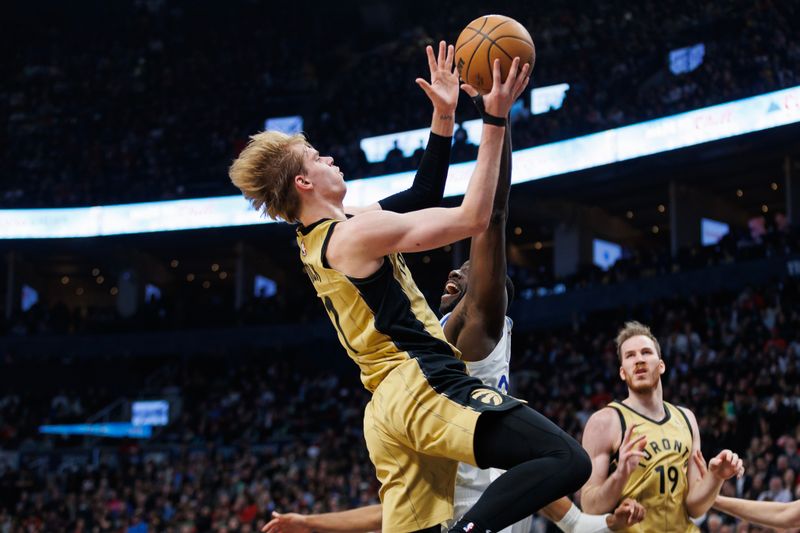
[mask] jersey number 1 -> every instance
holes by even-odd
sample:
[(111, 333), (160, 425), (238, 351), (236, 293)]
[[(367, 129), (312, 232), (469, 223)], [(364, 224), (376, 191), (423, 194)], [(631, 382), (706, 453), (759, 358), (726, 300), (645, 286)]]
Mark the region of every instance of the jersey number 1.
[(326, 296), (323, 299), (325, 308), (333, 319), (334, 324), (341, 336), (342, 341), (346, 346), (353, 354), (357, 354), (357, 351), (352, 347), (348, 341), (344, 331), (341, 325), (340, 318), (339, 314), (334, 305), (330, 297)]

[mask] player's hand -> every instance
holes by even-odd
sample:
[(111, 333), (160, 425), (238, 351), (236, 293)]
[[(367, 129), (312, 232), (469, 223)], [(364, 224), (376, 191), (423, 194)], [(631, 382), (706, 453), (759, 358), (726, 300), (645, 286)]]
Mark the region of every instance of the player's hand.
[(454, 68), (454, 45), (446, 45), (445, 41), (440, 41), (438, 49), (438, 57), (434, 57), (433, 46), (427, 46), (426, 50), (431, 78), (430, 83), (424, 79), (418, 77), (415, 81), (421, 87), (438, 111), (454, 112), (458, 101), (459, 78), (457, 72)]
[(708, 472), (708, 467), (701, 450), (698, 450), (693, 454), (692, 459), (698, 471), (699, 477), (694, 481), (699, 482), (703, 480)]
[(261, 530), (264, 533), (309, 533), (313, 530), (306, 524), (306, 516), (295, 513), (288, 513), (282, 514), (277, 512), (273, 512), (271, 521), (266, 524)]
[[(483, 97), (485, 109), (487, 113), (496, 117), (506, 117), (515, 101), (523, 92), (529, 81), (529, 75), (530, 65), (526, 63), (520, 69), (520, 60), (517, 56), (513, 61), (505, 83), (501, 79), (500, 63), (498, 59), (494, 61), (492, 70), (493, 74), (493, 81), (492, 90)], [(464, 83), (461, 88), (471, 96), (477, 93), (474, 88)]]
[(632, 499), (625, 499), (614, 511), (614, 513), (607, 516), (606, 521), (607, 527), (613, 531), (625, 529), (644, 520), (646, 513), (645, 507)]
[(641, 458), (645, 456), (643, 450), (646, 445), (646, 435), (640, 435), (634, 439), (633, 432), (640, 424), (634, 424), (627, 429), (624, 435), (622, 443), (619, 450), (618, 463), (616, 473), (623, 479), (627, 481), (639, 463)]
[(740, 479), (744, 473), (744, 469), (743, 462), (738, 455), (729, 450), (723, 450), (709, 462), (708, 471), (721, 480), (726, 480), (735, 476)]

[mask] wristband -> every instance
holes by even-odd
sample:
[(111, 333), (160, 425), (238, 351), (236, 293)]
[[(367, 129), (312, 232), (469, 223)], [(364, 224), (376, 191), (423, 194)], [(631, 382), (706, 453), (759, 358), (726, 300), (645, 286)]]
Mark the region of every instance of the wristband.
[(483, 123), (495, 126), (503, 127), (507, 127), (507, 122), (505, 118), (498, 117), (485, 113), (482, 117)]
[(479, 95), (472, 97), (473, 102), (478, 110), (483, 122), (486, 124), (502, 127), (507, 127), (507, 122), (505, 118), (495, 116), (490, 114), (486, 111), (483, 99), (483, 96), (479, 94)]

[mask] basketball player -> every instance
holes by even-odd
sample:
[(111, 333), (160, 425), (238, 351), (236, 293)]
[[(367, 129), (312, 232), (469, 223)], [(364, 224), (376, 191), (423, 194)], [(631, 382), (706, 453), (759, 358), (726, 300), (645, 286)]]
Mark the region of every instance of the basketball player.
[[(446, 339), (459, 350), (470, 375), (478, 378), (485, 384), (508, 394), (512, 320), (505, 313), (513, 297), (513, 284), (507, 276), (505, 236), (511, 175), (512, 151), (510, 130), (506, 131), (489, 229), (471, 238), (470, 259), (448, 275), (440, 303), (441, 322)], [(265, 533), (308, 533), (312, 530), (342, 532), (381, 530), (381, 506), (375, 505), (348, 511), (307, 516), (291, 513), (283, 514), (273, 513), (273, 519), (261, 530)], [(644, 515), (644, 508), (633, 501), (625, 501), (612, 515), (592, 516), (581, 513), (568, 498), (563, 498), (540, 511), (569, 533), (598, 533), (639, 521)], [(488, 485), (502, 472), (497, 470), (482, 470), (462, 462), (458, 468), (455, 490), (455, 517), (460, 517), (475, 503)], [(528, 516), (500, 533), (530, 533), (532, 517)], [(473, 92), (471, 96), (481, 114), (485, 113), (482, 98)]]
[[(718, 495), (714, 503), (714, 508), (725, 513), (756, 524), (777, 529), (786, 529), (800, 527), (800, 500), (785, 503), (781, 502), (755, 501)], [(699, 451), (694, 456), (695, 463), (701, 476), (707, 475), (708, 467), (702, 455)]]
[(664, 402), (661, 377), (665, 370), (658, 342), (647, 327), (637, 322), (628, 322), (618, 335), (616, 341), (620, 365), (620, 377), (628, 386), (628, 397), (620, 402), (613, 402), (590, 418), (584, 431), (583, 444), (592, 459), (593, 467), (591, 477), (582, 490), (582, 503), (585, 512), (600, 513), (610, 511), (622, 498), (633, 498), (646, 507), (647, 513), (644, 521), (626, 530), (638, 532), (698, 532), (699, 528), (689, 519), (699, 517), (710, 509), (725, 479), (743, 474), (742, 460), (727, 449), (713, 459), (709, 466), (710, 474), (700, 480), (696, 465), (689, 461), (691, 455), (700, 449), (700, 435), (694, 414), (688, 409)]
[[(373, 395), (365, 410), (364, 428), (367, 447), (381, 484), (382, 524), (384, 532), (439, 531), (439, 525), (453, 516), (453, 492), (458, 462), (508, 470), (494, 481), (452, 530), (477, 533), (497, 531), (529, 515), (551, 501), (577, 490), (590, 475), (591, 463), (581, 446), (546, 418), (518, 401), (467, 375), (458, 350), (446, 341), (442, 328), (413, 281), (400, 253), (433, 249), (483, 232), (489, 224), (508, 112), (529, 81), (528, 68), (515, 58), (504, 82), (501, 78), (499, 62), (494, 61), (492, 90), (484, 97), (485, 111), (482, 138), (475, 168), (460, 206), (398, 213), (375, 207), (346, 214), (342, 203), (346, 190), (344, 179), (330, 157), (322, 157), (301, 137), (268, 132), (254, 136), (230, 169), (231, 179), (256, 208), (264, 208), (268, 215), (300, 224), (297, 231), (301, 260), (347, 352), (360, 368), (362, 383)], [(443, 63), (452, 76), (452, 50), (450, 46)]]

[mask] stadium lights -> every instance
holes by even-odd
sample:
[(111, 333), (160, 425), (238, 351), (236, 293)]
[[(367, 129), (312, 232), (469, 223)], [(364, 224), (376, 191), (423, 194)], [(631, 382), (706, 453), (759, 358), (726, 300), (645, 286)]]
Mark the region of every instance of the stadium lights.
[[(800, 122), (800, 86), (566, 140), (515, 151), (512, 183), (518, 184), (656, 154), (794, 123)], [(0, 210), (0, 239), (63, 238), (89, 237), (252, 225), (272, 222), (251, 209), (241, 195), (231, 196), (77, 208), (13, 209)], [(347, 205), (367, 205), (408, 187), (415, 176), (413, 171), (348, 182)], [(463, 195), (475, 165), (473, 161), (451, 165), (445, 194), (449, 197)]]

